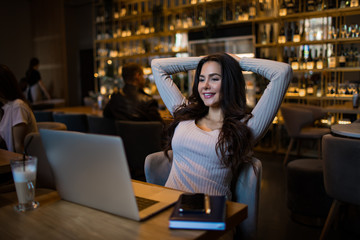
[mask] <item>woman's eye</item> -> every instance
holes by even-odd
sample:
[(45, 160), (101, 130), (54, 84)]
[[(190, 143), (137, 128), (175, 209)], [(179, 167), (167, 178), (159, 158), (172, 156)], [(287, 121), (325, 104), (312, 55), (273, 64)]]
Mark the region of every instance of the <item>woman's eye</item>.
[(206, 79), (203, 78), (199, 78), (199, 81), (202, 82)]
[(219, 78), (212, 78), (212, 81), (219, 81), (221, 79)]

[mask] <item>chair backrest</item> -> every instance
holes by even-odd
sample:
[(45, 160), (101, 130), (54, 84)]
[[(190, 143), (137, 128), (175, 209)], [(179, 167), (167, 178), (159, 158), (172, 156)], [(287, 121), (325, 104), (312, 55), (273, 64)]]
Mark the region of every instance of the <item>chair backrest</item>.
[(37, 122), (37, 125), (38, 129), (45, 129), (62, 130), (67, 130), (67, 126), (63, 123), (59, 122)]
[(53, 116), (53, 112), (51, 111), (35, 111), (33, 112), (35, 117), (35, 118), (37, 122), (50, 122), (54, 121)]
[(115, 120), (107, 118), (96, 116), (88, 115), (87, 118), (88, 123), (89, 133), (103, 134), (108, 135), (117, 135)]
[(141, 180), (145, 180), (144, 165), (145, 160), (146, 156), (152, 153), (157, 152), (161, 150), (161, 141), (163, 129), (163, 124), (160, 122), (151, 122), (123, 121), (116, 121), (117, 133), (123, 140), (131, 175), (133, 179)]
[(56, 189), (55, 184), (53, 173), (49, 164), (48, 161), (45, 150), (43, 146), (41, 138), (39, 133), (38, 132), (34, 132), (27, 135), (26, 136), (24, 142), (25, 149), (28, 155), (32, 156), (36, 156), (38, 160), (37, 172), (36, 185), (39, 188), (45, 188)]
[(55, 113), (53, 114), (54, 120), (55, 122), (59, 122), (64, 123), (67, 127), (68, 130), (73, 131), (84, 132), (88, 132), (88, 125), (87, 118), (86, 114), (73, 114), (59, 113)]
[(259, 204), (260, 190), (262, 175), (262, 165), (261, 161), (255, 158), (251, 158), (251, 163), (245, 165), (239, 174), (236, 184), (235, 192), (233, 194), (237, 202), (243, 203), (248, 205), (248, 215), (247, 219), (242, 222), (238, 227), (239, 231), (237, 231), (236, 239), (245, 239), (247, 240), (252, 239), (256, 239), (257, 232), (258, 214)]
[[(239, 174), (236, 184), (235, 192), (233, 194), (237, 202), (243, 203), (248, 205), (248, 218), (240, 224), (235, 238), (248, 240), (251, 239), (256, 239), (258, 217), (259, 201), (260, 189), (262, 174), (262, 166), (261, 161), (255, 158), (252, 158), (251, 163), (245, 165)], [(147, 182), (164, 186), (170, 172), (171, 166), (171, 160), (169, 161), (166, 157), (163, 152), (157, 152), (147, 156), (145, 160), (145, 173)], [(172, 159), (172, 151), (170, 151), (169, 155)]]
[(305, 126), (313, 124), (315, 120), (312, 110), (302, 107), (291, 104), (283, 104), (280, 109), (284, 122), (285, 127), (290, 137), (295, 137), (295, 138), (300, 136), (301, 129)]
[(329, 134), (322, 137), (322, 152), (324, 168), (324, 183), (327, 194), (334, 199), (349, 203), (360, 205), (360, 186), (359, 188), (360, 176), (359, 172), (360, 166), (360, 139), (342, 137)]
[(171, 163), (173, 155), (172, 150), (170, 150), (169, 153), (170, 160), (166, 158), (166, 157), (163, 151), (150, 154), (146, 157), (144, 165), (145, 174), (146, 178), (146, 182), (147, 182), (163, 186), (165, 186), (165, 184), (169, 175), (172, 163)]

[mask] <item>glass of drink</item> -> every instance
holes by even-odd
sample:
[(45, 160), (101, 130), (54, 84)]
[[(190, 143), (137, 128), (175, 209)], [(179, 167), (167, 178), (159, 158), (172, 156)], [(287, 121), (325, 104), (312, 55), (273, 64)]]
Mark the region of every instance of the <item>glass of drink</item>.
[(18, 204), (13, 208), (17, 211), (23, 212), (35, 209), (39, 207), (39, 202), (34, 201), (35, 193), (36, 175), (37, 169), (37, 158), (35, 157), (28, 156), (24, 158), (11, 159), (10, 163), (18, 199)]

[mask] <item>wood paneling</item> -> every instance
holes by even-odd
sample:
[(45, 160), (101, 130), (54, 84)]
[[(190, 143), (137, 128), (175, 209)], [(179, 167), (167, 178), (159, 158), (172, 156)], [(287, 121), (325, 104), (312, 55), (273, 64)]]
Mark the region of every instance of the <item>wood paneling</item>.
[(68, 98), (68, 93), (67, 89), (68, 83), (67, 76), (66, 53), (65, 28), (64, 15), (64, 4), (63, 0), (54, 0), (50, 1), (44, 0), (33, 0), (31, 6), (33, 33), (33, 42), (34, 56), (40, 59), (40, 66), (39, 70), (41, 74), (44, 83), (53, 98), (64, 98), (67, 102)]

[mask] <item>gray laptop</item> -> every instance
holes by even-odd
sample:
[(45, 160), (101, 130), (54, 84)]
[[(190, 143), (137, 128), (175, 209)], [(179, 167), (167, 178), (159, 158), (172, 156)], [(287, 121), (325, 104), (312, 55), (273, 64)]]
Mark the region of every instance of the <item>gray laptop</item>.
[[(121, 137), (81, 133), (77, 132), (40, 129), (40, 134), (47, 156), (48, 160), (53, 172), (58, 192), (62, 199), (138, 221), (143, 220), (168, 207), (176, 202), (181, 192), (132, 181), (131, 180), (124, 148)], [(138, 207), (139, 199), (142, 203), (142, 207)]]

